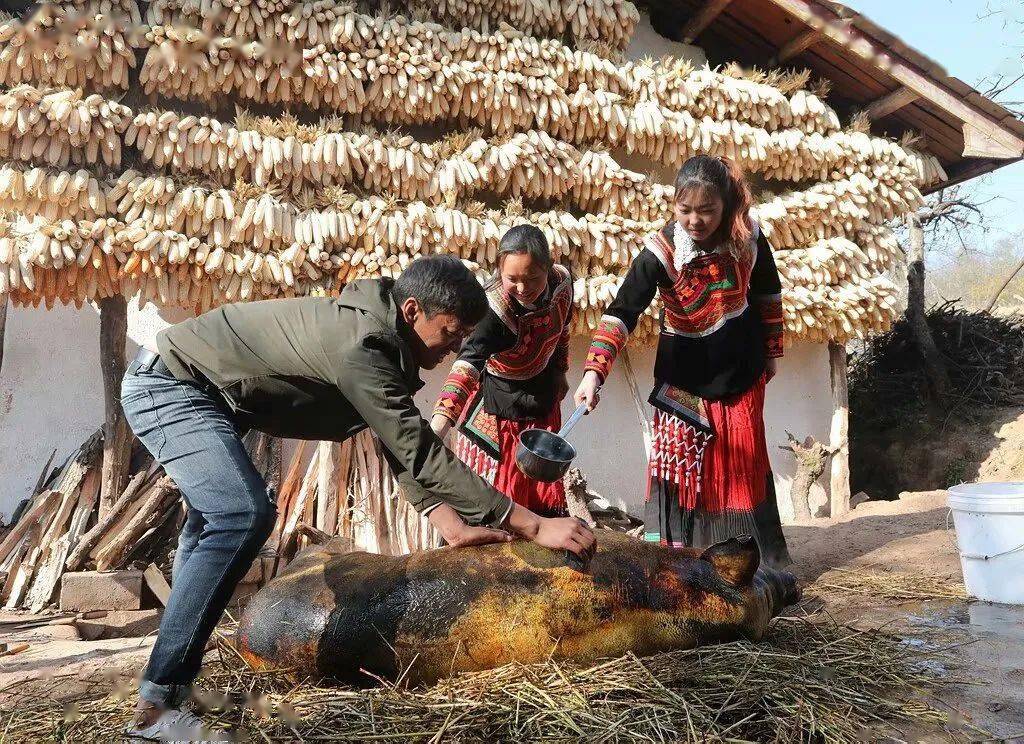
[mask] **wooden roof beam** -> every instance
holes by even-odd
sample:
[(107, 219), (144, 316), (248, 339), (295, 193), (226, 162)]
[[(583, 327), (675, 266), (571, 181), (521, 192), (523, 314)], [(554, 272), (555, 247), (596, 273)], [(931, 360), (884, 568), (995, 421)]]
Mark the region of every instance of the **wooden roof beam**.
[(800, 34), (780, 48), (778, 52), (771, 58), (768, 64), (769, 67), (775, 67), (802, 53), (822, 39), (821, 35), (816, 29), (810, 28)]
[(864, 110), (869, 119), (873, 121), (883, 118), (920, 98), (919, 94), (908, 88), (901, 86), (895, 90), (869, 104)]
[(733, 0), (707, 0), (703, 6), (692, 15), (684, 27), (681, 33), (683, 43), (690, 44), (717, 18)]
[(813, 0), (770, 0), (773, 4), (810, 27), (819, 31), (822, 35), (891, 77), (905, 87), (944, 110), (963, 123), (965, 143), (963, 156), (997, 158), (1005, 160), (1018, 159), (1024, 156), (1024, 139), (981, 111), (967, 104), (907, 60), (891, 55), (886, 49), (851, 25), (843, 24), (840, 17)]

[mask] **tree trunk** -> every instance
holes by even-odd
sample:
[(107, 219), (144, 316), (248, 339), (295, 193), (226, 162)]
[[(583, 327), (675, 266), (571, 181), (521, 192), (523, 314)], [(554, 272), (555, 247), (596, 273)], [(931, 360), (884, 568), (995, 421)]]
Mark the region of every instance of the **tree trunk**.
[(925, 276), (924, 253), (924, 233), (920, 219), (915, 215), (909, 215), (907, 221), (910, 234), (910, 249), (908, 259), (908, 303), (906, 314), (915, 343), (922, 357), (924, 370), (928, 384), (928, 393), (933, 403), (940, 403), (949, 394), (950, 384), (947, 369), (935, 343), (927, 323), (924, 298)]
[(104, 398), (103, 457), (99, 515), (101, 520), (124, 491), (128, 483), (132, 444), (132, 436), (122, 410), (120, 399), (121, 382), (126, 368), (125, 347), (127, 332), (127, 301), (122, 295), (115, 295), (99, 301), (101, 330), (100, 335), (100, 362), (103, 376)]
[(809, 501), (810, 490), (812, 486), (824, 472), (831, 451), (809, 435), (801, 444), (791, 433), (787, 432), (788, 443), (779, 448), (792, 452), (796, 460), (797, 467), (790, 489), (790, 497), (796, 519), (801, 521), (812, 519)]
[(831, 464), (830, 489), (830, 515), (834, 518), (846, 513), (850, 508), (850, 496), (849, 445), (848, 437), (849, 413), (847, 371), (847, 354), (844, 346), (830, 342), (829, 349), (831, 385), (834, 410), (830, 435), (830, 447), (833, 453)]
[[(987, 313), (991, 313), (995, 306), (999, 298), (1003, 292), (1010, 283), (1024, 267), (1024, 258), (1022, 258), (1015, 267), (990, 300), (984, 311)], [(0, 335), (2, 335), (2, 323), (0, 323)], [(2, 360), (2, 349), (0, 349), (0, 360)]]

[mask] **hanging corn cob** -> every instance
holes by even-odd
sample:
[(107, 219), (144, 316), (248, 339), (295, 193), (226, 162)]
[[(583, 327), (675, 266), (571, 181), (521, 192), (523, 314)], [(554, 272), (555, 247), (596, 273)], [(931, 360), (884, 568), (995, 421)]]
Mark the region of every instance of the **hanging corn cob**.
[[(129, 0), (112, 4), (103, 0), (90, 0), (77, 7), (43, 4), (25, 21), (7, 16), (0, 17), (0, 83), (11, 85), (26, 83), (60, 86), (89, 86), (95, 88), (127, 88), (129, 72), (137, 63), (129, 41), (128, 24), (132, 23), (131, 16), (123, 15), (122, 5), (133, 7), (136, 20), (138, 16), (137, 5)], [(111, 15), (102, 9), (109, 8), (115, 14)]]

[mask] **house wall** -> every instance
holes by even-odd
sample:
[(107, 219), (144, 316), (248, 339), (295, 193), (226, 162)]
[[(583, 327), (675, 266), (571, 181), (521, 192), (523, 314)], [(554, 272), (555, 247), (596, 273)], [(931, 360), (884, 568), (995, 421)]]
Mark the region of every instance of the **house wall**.
[[(96, 309), (88, 305), (81, 311), (61, 307), (51, 311), (17, 308), (9, 309), (3, 367), (0, 373), (0, 519), (6, 522), (19, 502), (28, 495), (51, 451), (57, 448), (57, 461), (65, 457), (103, 423), (102, 380), (99, 365), (99, 317)], [(639, 516), (643, 512), (645, 458), (643, 436), (634, 400), (628, 389), (623, 365), (619, 363), (605, 388), (600, 408), (578, 426), (571, 436), (580, 453), (579, 462), (592, 487), (617, 505)], [(831, 412), (827, 348), (821, 345), (798, 343), (787, 352), (778, 378), (770, 384), (766, 408), (767, 434), (784, 519), (791, 515), (787, 491), (793, 470), (792, 456), (778, 449), (787, 429), (801, 438), (810, 433), (820, 440), (828, 436)], [(159, 311), (151, 304), (141, 310), (133, 303), (129, 305), (129, 359), (164, 326), (185, 317), (183, 310)], [(652, 382), (653, 350), (632, 350), (631, 359), (648, 420), (651, 412), (645, 401)], [(423, 374), (426, 385), (416, 399), (422, 411), (428, 416), (448, 365)], [(572, 344), (570, 385), (575, 386), (585, 358), (586, 342), (582, 338)], [(826, 502), (823, 488), (814, 496), (818, 505)], [(565, 402), (564, 415), (571, 413), (571, 400)]]

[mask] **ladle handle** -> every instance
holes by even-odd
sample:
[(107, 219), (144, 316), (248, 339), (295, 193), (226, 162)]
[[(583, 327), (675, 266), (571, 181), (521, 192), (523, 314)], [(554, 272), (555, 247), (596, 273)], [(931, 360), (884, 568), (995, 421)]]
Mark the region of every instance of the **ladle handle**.
[(578, 407), (558, 433), (558, 436), (564, 439), (568, 434), (571, 429), (575, 426), (585, 413), (587, 409), (587, 404), (584, 402), (578, 406)]

